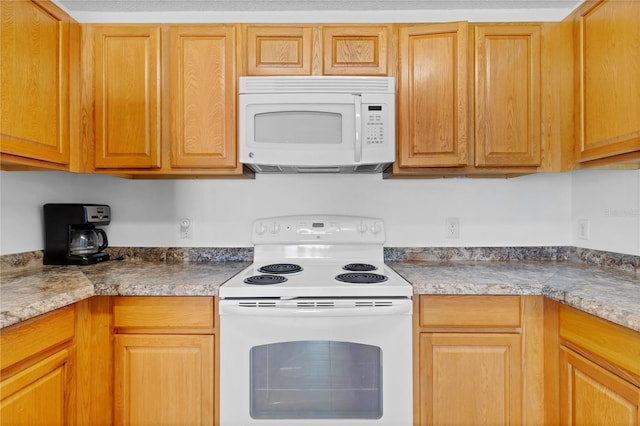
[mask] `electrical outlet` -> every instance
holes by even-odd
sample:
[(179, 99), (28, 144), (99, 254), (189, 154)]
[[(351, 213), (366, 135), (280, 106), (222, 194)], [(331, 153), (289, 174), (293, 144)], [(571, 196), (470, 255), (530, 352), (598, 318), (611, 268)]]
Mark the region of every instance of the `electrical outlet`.
[(585, 219), (581, 219), (579, 220), (578, 221), (578, 238), (585, 240), (589, 240), (590, 230), (590, 225), (589, 220)]
[(188, 218), (181, 218), (179, 222), (180, 232), (180, 239), (192, 239), (192, 219)]
[(448, 239), (458, 239), (459, 237), (459, 218), (455, 217), (451, 217), (453, 218), (447, 218), (446, 223), (446, 235)]

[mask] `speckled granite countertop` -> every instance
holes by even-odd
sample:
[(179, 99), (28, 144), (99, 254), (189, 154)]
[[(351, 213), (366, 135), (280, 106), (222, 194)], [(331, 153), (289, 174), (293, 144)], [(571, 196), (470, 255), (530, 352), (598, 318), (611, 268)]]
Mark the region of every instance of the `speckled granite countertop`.
[(636, 273), (603, 269), (599, 267), (570, 262), (522, 261), (524, 262), (388, 262), (388, 264), (414, 286), (414, 294), (478, 294), (501, 295), (509, 294), (528, 295), (542, 295), (640, 332), (640, 278)]
[[(27, 260), (20, 258), (21, 267), (13, 270), (4, 262), (0, 279), (0, 328), (8, 326), (95, 295), (156, 296), (178, 295), (216, 296), (220, 285), (249, 265), (252, 252), (234, 251), (214, 252), (201, 259), (201, 253), (161, 250), (154, 251), (152, 256), (127, 255), (125, 261), (115, 261), (87, 266), (41, 266), (41, 257)], [(494, 294), (543, 295), (640, 332), (640, 277), (636, 270), (624, 271), (565, 260), (468, 261), (454, 260), (424, 260), (424, 250), (418, 255), (414, 251), (393, 253), (388, 264), (414, 285), (414, 294)], [(438, 259), (443, 253), (437, 252)]]
[(12, 273), (2, 274), (0, 288), (0, 328), (8, 326), (96, 295), (156, 296), (213, 296), (217, 295), (219, 286), (250, 264), (249, 262), (173, 263), (115, 261), (86, 266), (43, 266), (39, 268), (31, 268)]

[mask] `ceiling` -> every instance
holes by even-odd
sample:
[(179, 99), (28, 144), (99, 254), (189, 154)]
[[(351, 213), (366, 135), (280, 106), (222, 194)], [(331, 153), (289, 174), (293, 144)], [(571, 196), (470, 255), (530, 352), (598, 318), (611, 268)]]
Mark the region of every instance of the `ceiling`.
[(253, 22), (276, 23), (307, 22), (364, 23), (441, 22), (462, 21), (477, 22), (560, 21), (570, 14), (583, 0), (367, 0), (86, 0), (52, 0), (80, 23), (152, 23), (173, 22), (178, 23), (203, 22)]
[(69, 11), (100, 12), (167, 12), (220, 11), (318, 11), (361, 10), (365, 11), (376, 10), (448, 10), (523, 9), (557, 9), (561, 10), (572, 9), (581, 1), (571, 0), (550, 0), (542, 1), (520, 0), (367, 0), (106, 0), (59, 0), (56, 2)]

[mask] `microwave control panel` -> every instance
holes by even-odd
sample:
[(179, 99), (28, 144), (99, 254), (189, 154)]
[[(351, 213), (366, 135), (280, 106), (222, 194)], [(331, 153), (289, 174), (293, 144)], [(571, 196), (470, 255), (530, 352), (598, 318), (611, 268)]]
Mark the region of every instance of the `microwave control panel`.
[(385, 105), (379, 104), (370, 104), (366, 105), (363, 105), (363, 117), (364, 129), (363, 134), (365, 144), (383, 144), (385, 140), (385, 128), (384, 124), (386, 121), (386, 116)]

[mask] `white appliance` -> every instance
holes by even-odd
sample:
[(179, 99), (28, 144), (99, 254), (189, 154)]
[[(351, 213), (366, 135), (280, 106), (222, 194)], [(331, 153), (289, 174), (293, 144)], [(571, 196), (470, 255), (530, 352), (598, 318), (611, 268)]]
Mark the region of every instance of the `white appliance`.
[(239, 160), (258, 173), (380, 173), (395, 160), (395, 77), (276, 76), (272, 77), (239, 77)]
[(255, 245), (254, 263), (220, 287), (220, 422), (222, 426), (279, 425), (327, 425), (356, 426), (373, 425), (408, 426), (412, 424), (412, 286), (383, 262), (384, 224), (380, 219), (346, 216), (290, 216), (255, 220), (252, 230), (252, 241)]

